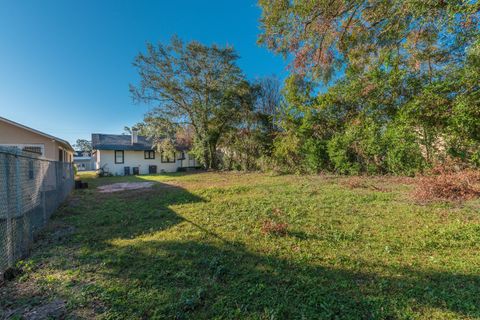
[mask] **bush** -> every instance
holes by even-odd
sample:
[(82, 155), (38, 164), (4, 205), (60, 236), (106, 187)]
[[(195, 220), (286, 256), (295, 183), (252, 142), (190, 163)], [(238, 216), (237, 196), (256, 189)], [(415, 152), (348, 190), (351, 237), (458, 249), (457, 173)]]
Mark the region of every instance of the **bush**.
[(386, 152), (386, 165), (388, 172), (398, 175), (406, 175), (413, 176), (415, 173), (420, 172), (426, 167), (426, 163), (422, 155), (418, 141), (413, 129), (405, 125), (396, 125), (394, 124), (387, 129), (384, 139), (387, 143)]
[(329, 158), (333, 165), (336, 171), (341, 174), (347, 174), (358, 175), (361, 170), (360, 164), (356, 158), (356, 154), (350, 147), (354, 142), (351, 136), (344, 134), (337, 134), (330, 140), (327, 147)]
[(336, 171), (342, 174), (348, 174), (357, 175), (361, 173), (368, 173), (370, 174), (383, 172), (383, 164), (384, 152), (383, 141), (379, 124), (370, 119), (358, 120), (348, 126), (347, 130), (343, 133), (338, 133), (328, 142), (328, 153), (330, 160), (334, 166)]
[(319, 139), (310, 138), (306, 140), (304, 144), (303, 143), (302, 151), (304, 155), (304, 164), (305, 170), (311, 173), (317, 173), (323, 170), (328, 169), (329, 165), (329, 161), (327, 149), (327, 141)]
[(303, 171), (302, 165), (303, 159), (301, 144), (301, 140), (299, 136), (294, 132), (284, 132), (286, 133), (279, 134), (274, 141), (274, 149), (273, 156), (275, 157), (276, 161), (277, 168), (281, 171), (292, 172), (299, 172)]

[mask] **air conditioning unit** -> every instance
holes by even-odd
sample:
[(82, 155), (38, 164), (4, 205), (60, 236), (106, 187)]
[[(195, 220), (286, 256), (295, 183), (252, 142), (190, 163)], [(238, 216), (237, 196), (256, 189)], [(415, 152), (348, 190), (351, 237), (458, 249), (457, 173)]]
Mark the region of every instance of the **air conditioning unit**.
[(157, 166), (155, 165), (150, 165), (149, 168), (149, 174), (156, 174), (157, 172)]

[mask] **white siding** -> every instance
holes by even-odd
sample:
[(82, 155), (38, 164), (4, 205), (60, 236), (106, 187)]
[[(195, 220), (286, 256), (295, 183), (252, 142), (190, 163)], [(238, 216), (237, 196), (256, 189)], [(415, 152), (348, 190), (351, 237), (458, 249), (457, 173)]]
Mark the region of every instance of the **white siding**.
[(115, 175), (124, 175), (124, 167), (130, 167), (130, 173), (133, 174), (133, 167), (139, 167), (139, 174), (148, 174), (150, 165), (157, 165), (157, 173), (166, 172), (176, 172), (179, 167), (197, 166), (197, 160), (190, 160), (189, 155), (185, 155), (186, 160), (178, 160), (174, 163), (162, 163), (159, 151), (155, 153), (155, 159), (144, 159), (144, 151), (124, 151), (124, 164), (115, 164), (114, 154), (114, 150), (98, 150), (96, 156), (96, 169), (103, 168), (105, 171)]

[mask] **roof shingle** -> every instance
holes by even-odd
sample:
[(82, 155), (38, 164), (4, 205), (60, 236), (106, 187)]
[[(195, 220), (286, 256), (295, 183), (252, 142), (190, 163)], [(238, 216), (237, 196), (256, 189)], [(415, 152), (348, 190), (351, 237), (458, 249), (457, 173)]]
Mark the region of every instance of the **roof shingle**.
[[(131, 143), (131, 135), (100, 134), (92, 134), (92, 148), (96, 150), (128, 150), (137, 151), (150, 150), (154, 150), (152, 141), (144, 136), (138, 136), (138, 142), (134, 144)], [(176, 147), (177, 150), (182, 151), (189, 149), (188, 146), (178, 145)]]

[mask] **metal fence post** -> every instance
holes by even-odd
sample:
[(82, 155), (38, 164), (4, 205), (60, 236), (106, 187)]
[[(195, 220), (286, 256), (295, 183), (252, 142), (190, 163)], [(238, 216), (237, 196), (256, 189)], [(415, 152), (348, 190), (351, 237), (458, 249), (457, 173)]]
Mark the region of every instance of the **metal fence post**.
[(28, 218), (23, 209), (23, 194), (21, 186), (24, 182), (22, 178), (21, 171), (21, 160), (17, 155), (15, 158), (15, 173), (16, 181), (15, 185), (16, 193), (15, 191), (16, 197), (16, 218), (22, 218), (23, 222), (23, 245), (21, 249), (22, 254), (27, 253), (30, 241), (30, 224)]
[[(46, 194), (45, 177), (44, 179), (43, 177), (40, 191), (41, 197), (41, 202), (43, 218), (43, 225), (44, 227), (47, 223), (47, 219), (48, 219), (47, 215), (46, 202)], [(48, 172), (47, 170), (46, 172)], [(48, 171), (48, 168), (47, 169)]]
[(10, 179), (10, 156), (5, 154), (5, 180), (4, 178), (5, 183), (6, 197), (7, 201), (6, 206), (7, 209), (6, 214), (7, 227), (6, 234), (6, 239), (7, 261), (7, 267), (12, 267), (14, 259), (13, 258), (13, 228), (11, 208), (11, 191), (9, 177)]

